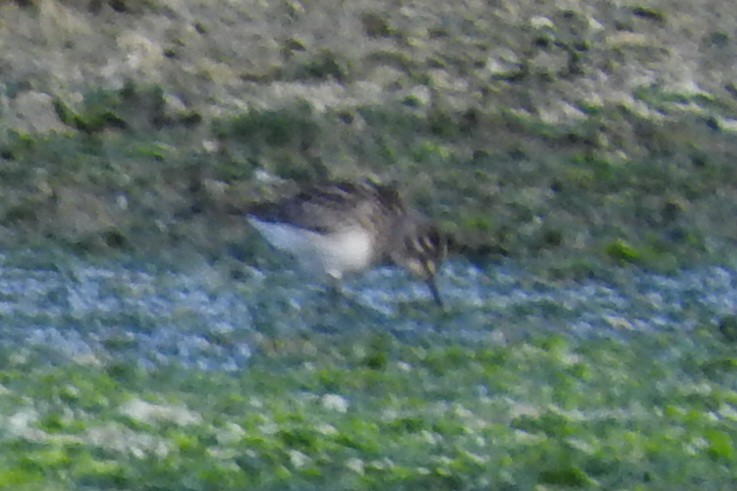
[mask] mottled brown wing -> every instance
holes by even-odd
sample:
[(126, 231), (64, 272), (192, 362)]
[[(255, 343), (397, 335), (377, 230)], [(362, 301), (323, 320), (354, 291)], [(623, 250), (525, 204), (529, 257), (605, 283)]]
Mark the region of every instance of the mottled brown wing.
[(329, 233), (355, 225), (364, 225), (378, 215), (385, 214), (386, 210), (403, 210), (403, 205), (395, 188), (366, 183), (356, 183), (339, 181), (309, 187), (278, 203), (259, 205), (251, 209), (249, 213), (262, 220), (287, 223), (302, 228), (320, 233)]

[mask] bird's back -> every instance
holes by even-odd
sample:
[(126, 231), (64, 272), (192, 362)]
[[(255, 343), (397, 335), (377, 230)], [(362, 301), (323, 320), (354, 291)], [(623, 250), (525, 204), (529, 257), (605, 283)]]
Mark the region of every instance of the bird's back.
[(397, 191), (392, 187), (369, 183), (337, 182), (308, 186), (296, 194), (276, 203), (257, 205), (249, 210), (249, 221), (272, 245), (297, 257), (306, 268), (315, 271), (323, 270), (333, 277), (340, 277), (345, 272), (362, 270), (386, 257), (392, 229), (397, 221), (407, 212)]
[(321, 234), (329, 234), (356, 227), (364, 228), (372, 233), (385, 235), (396, 219), (406, 213), (404, 205), (397, 191), (393, 187), (370, 183), (358, 183), (340, 181), (306, 187), (296, 194), (279, 202), (255, 206), (248, 213), (261, 221), (283, 223)]

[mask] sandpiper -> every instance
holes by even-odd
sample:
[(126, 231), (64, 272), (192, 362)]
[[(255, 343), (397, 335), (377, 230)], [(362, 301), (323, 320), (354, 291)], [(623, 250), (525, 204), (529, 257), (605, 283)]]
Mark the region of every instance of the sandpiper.
[(418, 212), (406, 207), (397, 190), (391, 186), (367, 182), (334, 181), (305, 187), (294, 195), (276, 203), (258, 204), (248, 211), (248, 220), (271, 245), (296, 257), (304, 269), (314, 273), (326, 274), (337, 282), (347, 273), (360, 271), (387, 260), (405, 268), (415, 276), (426, 282), (436, 303), (442, 305), (436, 281), (436, 273), (447, 252), (447, 243), (437, 228)]

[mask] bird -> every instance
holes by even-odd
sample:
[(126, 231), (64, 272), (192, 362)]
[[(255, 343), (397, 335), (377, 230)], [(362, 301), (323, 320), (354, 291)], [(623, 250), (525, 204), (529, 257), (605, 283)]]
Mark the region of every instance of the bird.
[(271, 246), (295, 257), (304, 270), (313, 274), (327, 275), (337, 286), (345, 275), (362, 271), (375, 265), (388, 262), (399, 266), (426, 283), (436, 304), (442, 307), (443, 303), (437, 284), (437, 272), (447, 254), (447, 239), (437, 226), (415, 209), (407, 207), (396, 187), (369, 181), (341, 181), (337, 180), (304, 185), (294, 194), (276, 202), (259, 203), (250, 207), (246, 214), (248, 221)]

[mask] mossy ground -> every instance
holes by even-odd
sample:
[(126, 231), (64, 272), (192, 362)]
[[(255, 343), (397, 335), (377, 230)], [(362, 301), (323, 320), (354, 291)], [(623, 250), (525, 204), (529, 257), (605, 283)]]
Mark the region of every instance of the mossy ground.
[[(664, 124), (647, 121), (621, 108), (600, 108), (585, 120), (568, 127), (544, 125), (508, 113), (456, 112), (434, 108), (419, 110), (411, 105), (376, 105), (318, 112), (306, 102), (290, 107), (250, 111), (204, 124), (197, 114), (167, 108), (162, 87), (141, 88), (132, 83), (118, 91), (97, 91), (75, 110), (57, 100), (58, 115), (70, 128), (70, 134), (32, 135), (9, 130), (0, 139), (2, 153), (0, 222), (10, 232), (2, 239), (7, 243), (57, 240), (81, 251), (104, 252), (115, 248), (147, 254), (165, 253), (168, 247), (186, 248), (215, 257), (230, 249), (245, 258), (243, 224), (237, 215), (253, 202), (289, 191), (291, 182), (370, 176), (397, 183), (409, 200), (435, 218), (452, 237), (455, 250), (480, 256), (546, 257), (563, 259), (581, 257), (669, 269), (701, 259), (718, 258), (737, 232), (726, 218), (735, 209), (728, 196), (737, 177), (730, 157), (735, 147), (730, 134), (710, 129), (705, 121), (687, 118), (677, 123)], [(633, 159), (617, 160), (598, 140), (622, 138), (625, 146), (644, 136), (651, 150)], [(618, 121), (628, 128), (639, 126), (640, 134), (616, 135)]]
[(617, 489), (730, 489), (734, 484), (737, 391), (733, 347), (705, 328), (686, 337), (673, 334), (635, 335), (628, 339), (578, 341), (545, 334), (504, 346), (443, 345), (428, 337), (409, 344), (379, 333), (273, 339), (270, 347), (254, 357), (248, 370), (230, 374), (178, 367), (145, 370), (121, 365), (45, 367), (38, 360), (5, 353), (2, 372), (4, 437), (1, 442), (0, 482), (10, 489), (413, 489), (530, 489), (536, 486)]

